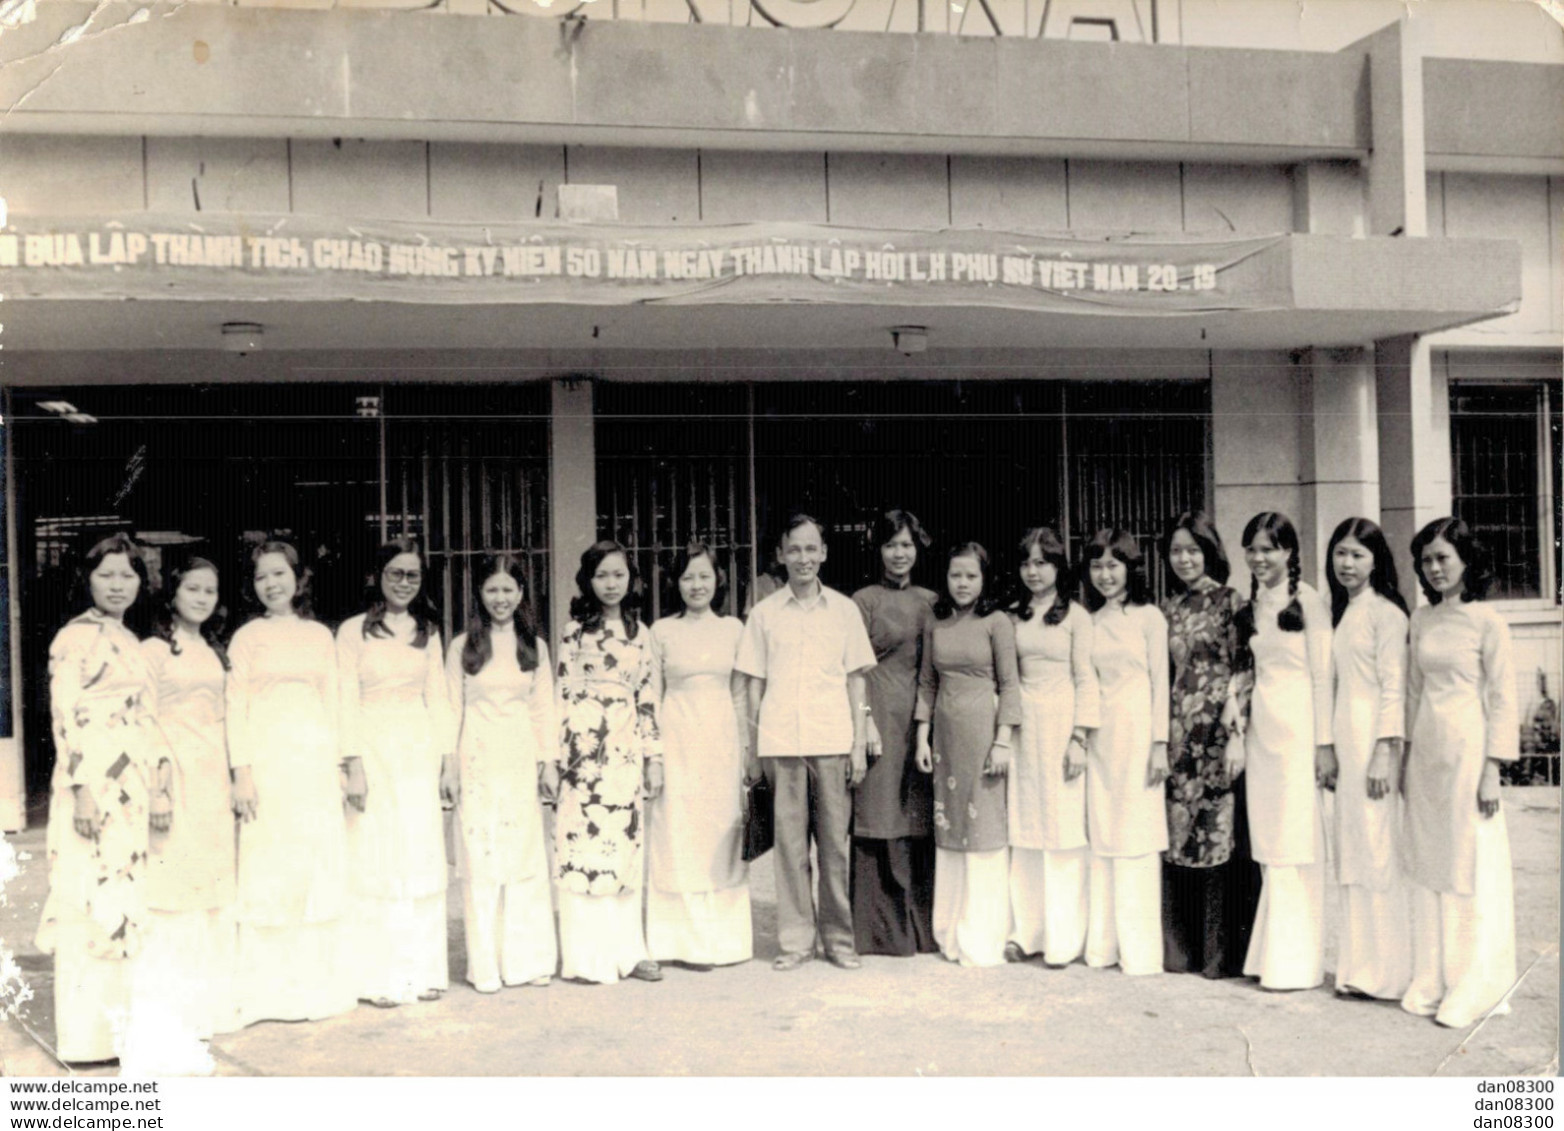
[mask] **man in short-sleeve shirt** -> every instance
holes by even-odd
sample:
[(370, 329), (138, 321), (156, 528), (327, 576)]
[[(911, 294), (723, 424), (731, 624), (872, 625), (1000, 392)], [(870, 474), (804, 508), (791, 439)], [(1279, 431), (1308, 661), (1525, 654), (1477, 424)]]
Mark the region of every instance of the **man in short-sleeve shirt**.
[[(866, 673), (876, 662), (860, 613), (850, 598), (821, 584), (817, 575), (827, 553), (821, 524), (806, 515), (795, 515), (781, 537), (778, 553), (788, 572), (788, 584), (754, 606), (740, 643), (735, 668), (749, 676), (749, 705), (758, 756), (773, 787), (775, 799), (775, 856), (780, 954), (773, 968), (790, 971), (814, 956), (817, 946), (834, 965), (853, 970), (862, 964), (855, 953), (849, 894), (850, 791), (866, 774)], [(811, 813), (820, 871), (818, 912), (813, 905), (810, 859)]]

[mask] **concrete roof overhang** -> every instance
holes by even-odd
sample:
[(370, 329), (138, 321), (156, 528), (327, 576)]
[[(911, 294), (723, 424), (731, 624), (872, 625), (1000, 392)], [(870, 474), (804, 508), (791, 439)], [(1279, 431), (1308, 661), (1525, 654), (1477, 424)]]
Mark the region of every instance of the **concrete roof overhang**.
[[(555, 18), (466, 16), (341, 6), (309, 11), (225, 5), (53, 0), (0, 40), (0, 133), (395, 139), (623, 146), (998, 154), (1281, 164), (1366, 157), (1373, 147), (1366, 42), (1329, 52), (728, 26), (592, 19), (568, 36)], [(1564, 120), (1552, 111), (1564, 90), (1564, 68), (1542, 64), (1428, 58), (1424, 71), (1428, 166), (1543, 173), (1564, 170)]]

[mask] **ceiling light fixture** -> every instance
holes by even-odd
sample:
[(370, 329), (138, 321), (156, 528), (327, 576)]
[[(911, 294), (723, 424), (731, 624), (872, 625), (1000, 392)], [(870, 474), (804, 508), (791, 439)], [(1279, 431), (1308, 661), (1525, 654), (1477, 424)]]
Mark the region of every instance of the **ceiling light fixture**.
[(92, 424), (97, 422), (96, 418), (86, 413), (82, 412), (69, 402), (61, 400), (38, 402), (38, 407), (48, 412), (52, 413), (69, 422), (79, 424)]
[(891, 328), (893, 347), (904, 355), (911, 355), (926, 352), (928, 344), (928, 328), (921, 326), (900, 326)]
[(246, 322), (228, 322), (221, 325), (222, 346), (225, 351), (242, 355), (260, 349), (264, 328), (260, 323)]

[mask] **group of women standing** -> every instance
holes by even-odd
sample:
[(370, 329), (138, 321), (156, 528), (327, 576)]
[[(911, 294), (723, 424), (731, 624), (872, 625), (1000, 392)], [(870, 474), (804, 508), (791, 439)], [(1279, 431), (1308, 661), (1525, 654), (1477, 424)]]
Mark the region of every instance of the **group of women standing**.
[[(752, 957), (747, 871), (740, 852), (745, 780), (759, 777), (736, 655), (742, 622), (720, 614), (727, 582), (710, 548), (694, 543), (675, 562), (669, 615), (646, 627), (632, 555), (607, 541), (584, 553), (556, 666), (539, 636), (519, 561), (501, 555), (481, 561), (471, 624), (443, 652), (417, 543), (399, 538), (381, 548), (364, 610), (333, 633), (310, 616), (309, 573), (291, 544), (270, 540), (253, 549), (245, 591), (255, 614), (223, 645), (218, 566), (196, 557), (170, 572), (142, 641), (124, 623), (149, 586), (141, 549), (122, 534), (98, 542), (84, 561), (88, 608), (59, 631), (49, 655), (56, 763), (48, 838), (51, 885), (37, 940), (54, 957), (58, 1053), (67, 1062), (134, 1057), (265, 1019), (295, 1020), (437, 998), (447, 989), (444, 807), (454, 807), (469, 981), (483, 994), (553, 979), (658, 981), (668, 960), (703, 970)], [(1008, 581), (975, 542), (950, 550), (940, 595), (910, 580), (930, 537), (910, 512), (889, 510), (876, 531), (883, 576), (854, 595), (879, 662), (868, 674), (870, 768), (855, 797), (852, 856), (854, 931), (862, 954), (939, 953), (967, 965), (1023, 961), (1254, 976), (1268, 989), (1308, 988), (1323, 982), (1323, 868), (1334, 858), (1343, 899), (1336, 990), (1389, 999), (1458, 1027), (1501, 1005), (1514, 973), (1513, 895), (1497, 765), (1517, 752), (1517, 724), (1506, 625), (1482, 600), (1492, 574), (1485, 551), (1458, 519), (1430, 523), (1412, 543), (1413, 566), (1429, 602), (1409, 622), (1385, 536), (1366, 518), (1343, 521), (1326, 551), (1330, 604), (1302, 581), (1297, 532), (1282, 514), (1256, 514), (1243, 533), (1250, 598), (1230, 590), (1222, 541), (1205, 515), (1179, 515), (1161, 542), (1177, 593), (1155, 608), (1137, 540), (1118, 529), (1097, 532), (1077, 569), (1055, 530), (1028, 530)], [(557, 808), (551, 847), (544, 807)]]
[(1142, 549), (1124, 530), (1097, 531), (1076, 569), (1056, 531), (1038, 527), (1022, 537), (1013, 584), (998, 583), (984, 547), (965, 542), (948, 551), (943, 595), (909, 584), (918, 551), (931, 541), (912, 514), (891, 510), (878, 533), (884, 578), (856, 594), (880, 662), (868, 681), (879, 756), (855, 801), (853, 899), (859, 950), (900, 955), (932, 949), (967, 965), (1042, 958), (1047, 965), (1120, 966), (1125, 973), (1198, 972), (1210, 978), (1249, 975), (1269, 990), (1309, 989), (1324, 982), (1324, 869), (1334, 860), (1341, 899), (1336, 991), (1391, 1000), (1457, 1028), (1500, 1010), (1515, 973), (1512, 879), (1498, 788), (1500, 762), (1517, 756), (1518, 730), (1506, 624), (1483, 600), (1493, 575), (1486, 551), (1458, 518), (1439, 519), (1411, 544), (1413, 566), (1428, 602), (1409, 622), (1393, 556), (1377, 524), (1353, 517), (1337, 526), (1325, 554), (1330, 604), (1301, 579), (1300, 543), (1291, 520), (1273, 511), (1253, 516), (1241, 539), (1252, 585), (1247, 599), (1227, 586), (1229, 565), (1215, 526), (1204, 514), (1180, 514), (1161, 539), (1175, 592), (1159, 609), (1151, 604)]
[[(196, 1041), (264, 1019), (323, 1019), (366, 1001), (381, 1007), (438, 999), (448, 987), (444, 807), (455, 809), (469, 980), (483, 994), (511, 985), (547, 985), (555, 975), (595, 982), (662, 977), (656, 957), (702, 967), (748, 960), (752, 951), (748, 889), (739, 847), (744, 772), (742, 682), (731, 675), (740, 621), (717, 614), (725, 584), (712, 552), (696, 545), (680, 557), (675, 614), (649, 630), (639, 622), (639, 588), (628, 553), (609, 542), (585, 553), (556, 669), (537, 630), (519, 561), (503, 555), (481, 561), (472, 623), (443, 651), (417, 543), (399, 538), (380, 548), (364, 611), (332, 632), (311, 617), (309, 573), (291, 544), (269, 540), (253, 549), (246, 593), (255, 614), (223, 645), (218, 566), (197, 557), (170, 571), (144, 641), (125, 625), (126, 614), (149, 595), (147, 562), (134, 541), (118, 534), (92, 547), (82, 569), (89, 608), (59, 631), (50, 652), (51, 704), (57, 752), (48, 840), (51, 888), (37, 937), (54, 956), (58, 1054), (67, 1062), (120, 1058), (145, 1070), (188, 1070), (206, 1057)], [(546, 805), (558, 807), (551, 853), (543, 813)], [(643, 875), (653, 884), (643, 928)]]

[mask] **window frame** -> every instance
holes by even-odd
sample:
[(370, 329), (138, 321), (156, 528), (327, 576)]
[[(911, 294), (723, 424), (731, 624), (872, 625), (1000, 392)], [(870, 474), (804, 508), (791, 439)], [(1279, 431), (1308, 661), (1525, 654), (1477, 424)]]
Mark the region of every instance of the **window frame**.
[(1538, 474), (1536, 488), (1528, 497), (1532, 500), (1537, 531), (1538, 581), (1539, 596), (1496, 598), (1491, 603), (1513, 623), (1553, 624), (1562, 622), (1560, 580), (1554, 544), (1558, 483), (1556, 468), (1559, 454), (1550, 422), (1559, 410), (1561, 395), (1559, 379), (1536, 376), (1486, 376), (1480, 372), (1448, 378), (1446, 394), (1448, 406), (1452, 512), (1459, 497), (1456, 458), (1456, 401), (1462, 394), (1490, 389), (1512, 391), (1521, 386), (1535, 391), (1533, 412)]

